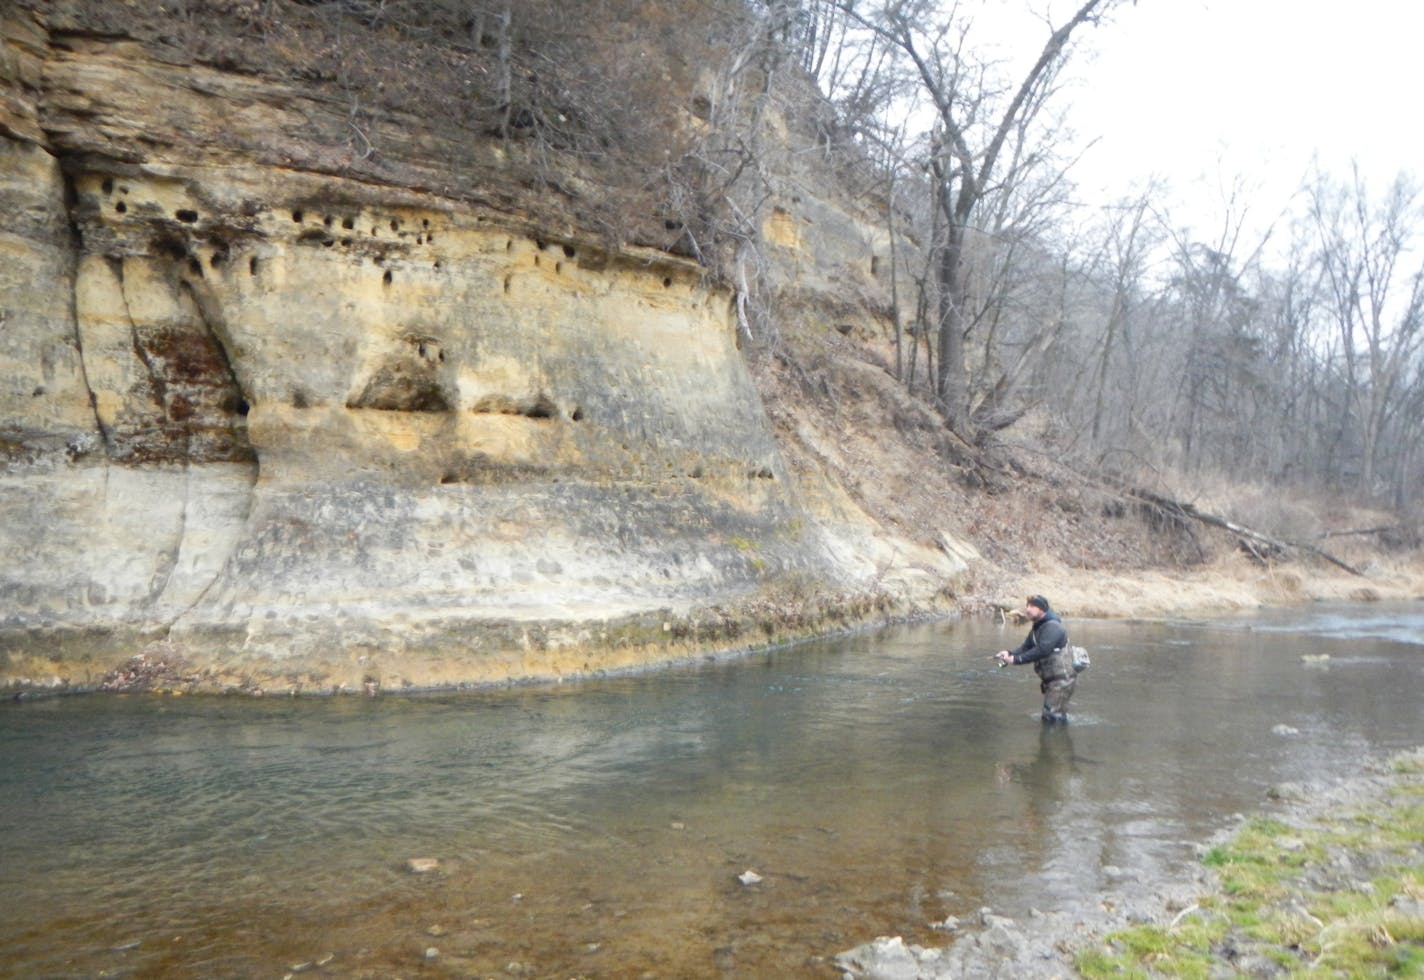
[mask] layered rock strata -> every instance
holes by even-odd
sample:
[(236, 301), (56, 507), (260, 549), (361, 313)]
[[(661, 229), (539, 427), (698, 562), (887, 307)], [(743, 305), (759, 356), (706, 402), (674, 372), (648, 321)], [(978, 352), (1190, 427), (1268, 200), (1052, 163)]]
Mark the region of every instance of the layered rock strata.
[(0, 684), (15, 688), (94, 688), (139, 653), (193, 690), (355, 691), (559, 677), (770, 641), (886, 607), (930, 603), (963, 562), (886, 535), (832, 488), (789, 473), (739, 351), (735, 297), (689, 260), (662, 250), (607, 243), (567, 225), (433, 191), (414, 149), (383, 183), (344, 171), (329, 148), (299, 136), (302, 117), (321, 131), (342, 111), (303, 92), (211, 67), (166, 63), (126, 38), (55, 38), (35, 13), (7, 13), (0, 113), (0, 304), (0, 549)]

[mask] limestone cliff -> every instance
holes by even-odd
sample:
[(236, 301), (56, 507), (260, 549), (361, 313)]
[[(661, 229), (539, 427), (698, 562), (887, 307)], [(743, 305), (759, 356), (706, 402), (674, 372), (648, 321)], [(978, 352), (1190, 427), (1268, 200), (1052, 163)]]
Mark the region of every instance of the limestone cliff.
[[(0, 336), (1, 684), (14, 688), (92, 688), (138, 653), (192, 689), (355, 690), (562, 676), (753, 644), (931, 604), (964, 563), (885, 532), (814, 472), (788, 466), (742, 358), (734, 291), (674, 247), (614, 240), (510, 177), (508, 140), (462, 145), (459, 191), (441, 191), (444, 136), (417, 118), (389, 119), (381, 160), (329, 137), (349, 122), (349, 107), (320, 89), (172, 57), (141, 38), (58, 26), (39, 4), (4, 12), (0, 70)], [(782, 276), (815, 299), (856, 275), (873, 291), (874, 236), (831, 200), (786, 200), (767, 231)], [(815, 221), (815, 242), (797, 230)]]

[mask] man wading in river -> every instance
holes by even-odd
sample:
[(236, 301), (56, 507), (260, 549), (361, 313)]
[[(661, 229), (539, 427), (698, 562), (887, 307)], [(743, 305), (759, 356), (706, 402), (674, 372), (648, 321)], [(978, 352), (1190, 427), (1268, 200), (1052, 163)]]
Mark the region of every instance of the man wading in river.
[(1001, 650), (994, 656), (1001, 665), (1032, 663), (1041, 681), (1041, 691), (1044, 697), (1041, 718), (1045, 723), (1065, 723), (1069, 720), (1066, 709), (1076, 686), (1076, 676), (1072, 663), (1067, 632), (1057, 614), (1052, 611), (1048, 600), (1040, 595), (1029, 596), (1023, 614), (1034, 623), (1023, 644), (1013, 650)]

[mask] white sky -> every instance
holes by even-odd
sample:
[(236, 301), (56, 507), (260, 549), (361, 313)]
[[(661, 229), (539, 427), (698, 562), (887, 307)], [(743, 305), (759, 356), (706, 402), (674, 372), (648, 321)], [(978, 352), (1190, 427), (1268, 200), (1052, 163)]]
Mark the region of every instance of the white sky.
[[(1073, 172), (1083, 190), (1116, 198), (1153, 173), (1165, 176), (1181, 197), (1172, 210), (1184, 218), (1200, 212), (1210, 225), (1223, 209), (1221, 187), (1241, 178), (1254, 221), (1267, 223), (1300, 185), (1317, 154), (1325, 170), (1346, 178), (1352, 160), (1358, 160), (1371, 191), (1381, 191), (1401, 171), (1424, 172), (1424, 138), (1415, 102), (1424, 92), (1419, 46), (1424, 45), (1424, 3), (1412, 0), (1139, 0), (1118, 10), (1107, 24), (1083, 30), (1068, 73), (1083, 80), (1063, 93), (1069, 123), (1081, 138), (1101, 137)], [(1061, 20), (1070, 0), (1056, 0), (1052, 12)]]

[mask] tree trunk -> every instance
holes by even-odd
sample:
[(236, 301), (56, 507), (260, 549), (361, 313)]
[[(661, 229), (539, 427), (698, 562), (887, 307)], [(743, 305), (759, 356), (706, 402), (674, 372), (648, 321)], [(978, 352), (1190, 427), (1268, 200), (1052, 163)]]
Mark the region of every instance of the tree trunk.
[(935, 387), (942, 411), (950, 427), (959, 434), (966, 435), (963, 428), (968, 400), (964, 344), (964, 300), (961, 270), (964, 229), (952, 223), (947, 228), (947, 242), (942, 251), (937, 270), (939, 297), (939, 328), (938, 335), (939, 363)]

